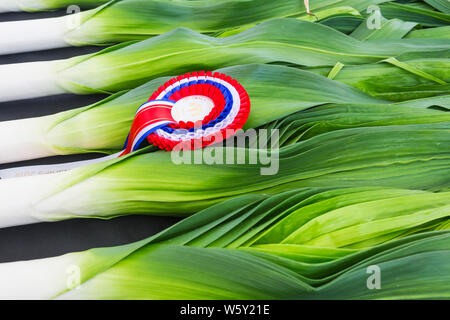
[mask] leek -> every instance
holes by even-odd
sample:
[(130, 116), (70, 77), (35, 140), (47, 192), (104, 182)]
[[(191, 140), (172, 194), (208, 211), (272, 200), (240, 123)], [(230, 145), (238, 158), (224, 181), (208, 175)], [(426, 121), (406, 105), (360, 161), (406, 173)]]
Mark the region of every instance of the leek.
[[(294, 19), (276, 19), (261, 24), (234, 36), (223, 38), (213, 38), (183, 28), (179, 28), (163, 35), (140, 42), (125, 43), (104, 50), (94, 54), (81, 56), (65, 60), (33, 62), (0, 66), (0, 86), (3, 91), (0, 101), (4, 101), (71, 92), (78, 94), (114, 92), (135, 87), (159, 76), (170, 74), (179, 74), (197, 69), (211, 70), (216, 68), (253, 62), (258, 63), (283, 62), (307, 66), (331, 66), (338, 62), (346, 64), (359, 64), (375, 62), (392, 57), (396, 57), (406, 52), (441, 51), (450, 48), (448, 41), (440, 40), (407, 39), (388, 41), (358, 41), (328, 27)], [(333, 37), (333, 43), (327, 40)]]
[[(222, 31), (278, 17), (294, 17), (307, 15), (305, 4), (300, 0), (279, 0), (275, 2), (271, 0), (225, 0), (221, 1), (213, 0), (190, 1), (144, 0), (113, 0), (97, 8), (90, 10), (62, 17), (36, 20), (5, 22), (0, 24), (0, 50), (0, 54), (47, 49), (75, 45), (103, 45), (132, 40), (141, 40), (149, 37), (167, 32), (177, 27), (186, 27), (202, 33), (213, 34)], [(343, 1), (325, 0), (316, 0), (311, 2), (311, 10), (325, 10), (340, 7), (351, 7), (357, 10), (364, 10), (370, 5), (386, 2), (388, 0), (347, 0)], [(33, 7), (43, 7), (38, 2)], [(12, 0), (7, 0), (6, 8), (8, 3)]]
[[(51, 258), (0, 264), (1, 299), (16, 299), (371, 299), (440, 298), (450, 297), (450, 231), (436, 231), (448, 226), (450, 211), (450, 193), (437, 193), (399, 189), (365, 188), (342, 189), (322, 188), (309, 188), (294, 190), (269, 197), (265, 195), (250, 195), (233, 199), (202, 211), (152, 237), (135, 243), (114, 247), (93, 249)], [(382, 290), (370, 290), (367, 286), (367, 267), (377, 265), (381, 269)]]
[[(95, 104), (81, 108), (75, 109), (44, 117), (0, 122), (0, 135), (15, 137), (10, 139), (6, 139), (0, 143), (2, 150), (0, 157), (0, 163), (18, 161), (48, 156), (88, 152), (96, 152), (111, 153), (118, 152), (123, 146), (131, 125), (137, 107), (146, 101), (153, 91), (170, 78), (164, 77), (156, 79), (128, 92), (121, 92)], [(374, 99), (350, 87), (309, 72), (283, 66), (269, 65), (245, 65), (216, 70), (235, 78), (245, 87), (251, 98), (252, 108), (246, 128), (253, 128), (283, 117), (296, 111), (326, 103), (386, 103), (383, 101)], [(277, 111), (273, 110), (274, 104), (278, 105)]]
[(449, 186), (448, 168), (450, 163), (449, 122), (441, 123), (413, 125), (353, 128), (329, 132), (268, 152), (266, 165), (249, 164), (249, 159), (261, 157), (268, 150), (221, 148), (207, 148), (186, 154), (197, 159), (205, 159), (213, 153), (218, 157), (234, 157), (231, 162), (221, 158), (213, 164), (194, 164), (194, 160), (190, 159), (191, 164), (180, 165), (173, 161), (173, 154), (164, 151), (144, 154), (134, 154), (60, 173), (0, 180), (0, 227), (45, 221), (52, 221), (78, 217), (89, 217), (106, 218), (131, 213), (169, 215), (188, 215), (221, 201), (245, 194), (262, 192), (272, 194), (298, 187), (321, 186), (351, 187), (356, 186), (379, 186), (431, 190), (447, 190)]

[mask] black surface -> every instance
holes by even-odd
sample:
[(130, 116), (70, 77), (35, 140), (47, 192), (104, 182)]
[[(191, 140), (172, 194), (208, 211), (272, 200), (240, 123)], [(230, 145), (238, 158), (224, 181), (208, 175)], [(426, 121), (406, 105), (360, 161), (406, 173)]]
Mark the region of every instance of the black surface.
[[(181, 219), (170, 217), (140, 216), (130, 215), (109, 220), (87, 219), (76, 219), (51, 223), (42, 223), (23, 226), (0, 229), (0, 263), (4, 262), (33, 259), (59, 255), (69, 252), (84, 250), (95, 247), (116, 245), (128, 243), (146, 238), (164, 229)], [(54, 113), (90, 104), (106, 97), (102, 95), (79, 96), (75, 95), (60, 95), (56, 96), (19, 101), (0, 103), (0, 121), (40, 116)], [(0, 56), (0, 64), (59, 59), (90, 53), (102, 49), (98, 47), (83, 47), (81, 48), (66, 48), (54, 50)], [(55, 157), (4, 165), (0, 165), (0, 169), (23, 165), (47, 164), (81, 160), (100, 156), (93, 154)], [(14, 13), (0, 14), (0, 22), (18, 20), (43, 18), (57, 16), (65, 13), (60, 11), (47, 13)]]
[[(70, 310), (71, 317), (86, 317), (86, 310), (89, 310), (89, 318), (130, 317), (130, 311), (137, 315), (141, 314), (146, 315), (150, 318), (175, 319), (231, 319), (235, 320), (239, 319), (265, 319), (270, 320), (303, 318), (298, 315), (300, 309), (302, 314), (316, 314), (319, 309), (321, 318), (339, 318), (358, 319), (365, 310), (376, 310), (378, 314), (388, 314), (392, 317), (408, 318), (426, 310), (432, 310), (436, 314), (447, 314), (449, 302), (445, 300), (441, 301), (419, 300), (374, 300), (360, 300), (356, 301), (334, 300), (249, 300), (244, 301), (228, 300), (145, 300), (118, 300), (95, 301), (89, 300), (27, 301), (13, 301), (0, 301), (0, 305), (5, 311), (7, 307), (16, 314), (21, 314), (25, 310), (31, 310), (36, 314), (65, 314)], [(207, 314), (200, 315), (181, 315), (182, 310), (188, 306), (214, 308), (214, 313), (210, 318)], [(240, 304), (242, 312), (244, 306), (247, 307), (247, 314), (243, 312), (233, 314), (225, 312), (225, 306), (235, 306)], [(247, 306), (260, 306), (258, 309)]]

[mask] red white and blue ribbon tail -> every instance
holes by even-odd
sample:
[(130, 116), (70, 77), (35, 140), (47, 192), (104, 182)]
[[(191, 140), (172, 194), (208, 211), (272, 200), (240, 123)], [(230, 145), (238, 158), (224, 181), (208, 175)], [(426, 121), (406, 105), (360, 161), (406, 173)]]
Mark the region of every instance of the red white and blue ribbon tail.
[(157, 130), (175, 122), (172, 117), (171, 110), (175, 103), (175, 101), (164, 99), (158, 100), (151, 100), (143, 104), (137, 111), (129, 134), (126, 140), (123, 152), (119, 155), (121, 156), (138, 150), (143, 142), (148, 138), (148, 136)]

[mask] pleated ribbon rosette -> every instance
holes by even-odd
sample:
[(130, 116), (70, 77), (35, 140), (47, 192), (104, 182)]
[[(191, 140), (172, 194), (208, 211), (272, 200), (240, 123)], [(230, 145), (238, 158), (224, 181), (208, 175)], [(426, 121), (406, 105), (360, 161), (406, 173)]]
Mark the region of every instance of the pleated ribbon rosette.
[(168, 81), (152, 94), (149, 100), (138, 108), (128, 137), (122, 155), (138, 150), (143, 141), (147, 139), (149, 143), (171, 152), (175, 148), (184, 150), (201, 148), (228, 138), (244, 126), (249, 116), (250, 108), (250, 99), (244, 88), (234, 79), (224, 74), (208, 72), (194, 72), (178, 76)]

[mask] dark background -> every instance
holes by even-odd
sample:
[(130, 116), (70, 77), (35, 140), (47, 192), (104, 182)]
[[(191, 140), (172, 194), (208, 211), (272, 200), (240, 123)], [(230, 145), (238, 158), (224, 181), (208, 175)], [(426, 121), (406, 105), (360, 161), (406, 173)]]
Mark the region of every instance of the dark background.
[[(108, 220), (90, 219), (75, 219), (58, 222), (34, 224), (0, 229), (0, 263), (5, 262), (48, 257), (76, 251), (80, 251), (95, 247), (118, 245), (128, 243), (146, 238), (164, 229), (180, 220), (179, 218), (167, 217), (129, 215)], [(49, 97), (0, 103), (0, 121), (41, 116), (87, 105), (102, 99), (107, 96), (99, 95), (78, 96), (74, 95), (60, 95)], [(16, 63), (33, 61), (61, 59), (97, 51), (101, 49), (100, 47), (77, 47), (0, 56), (0, 64)], [(0, 165), (0, 170), (16, 166), (46, 164), (74, 161), (92, 158), (100, 156), (95, 154), (69, 156), (48, 158), (11, 164)], [(0, 14), (0, 22), (17, 20), (34, 19), (65, 15), (64, 11), (36, 13), (6, 13)], [(0, 137), (1, 140), (7, 137)]]

